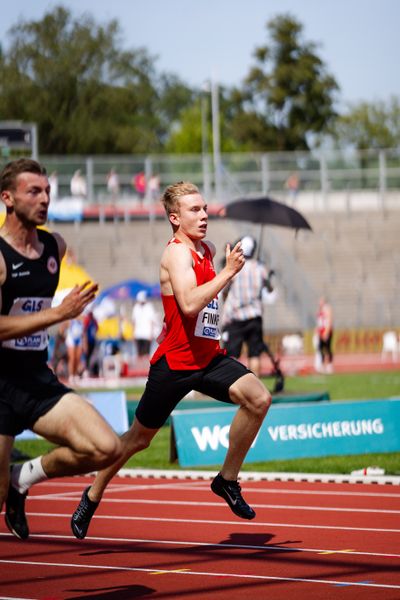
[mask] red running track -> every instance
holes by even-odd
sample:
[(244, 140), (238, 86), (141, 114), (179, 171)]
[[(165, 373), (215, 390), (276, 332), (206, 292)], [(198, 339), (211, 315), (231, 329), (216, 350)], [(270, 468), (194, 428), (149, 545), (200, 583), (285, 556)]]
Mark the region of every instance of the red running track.
[(400, 600), (400, 488), (394, 485), (253, 481), (243, 483), (244, 495), (258, 513), (254, 521), (244, 521), (233, 515), (223, 501), (212, 494), (207, 480), (139, 478), (115, 478), (109, 487), (84, 541), (75, 540), (70, 531), (69, 520), (83, 489), (92, 480), (86, 477), (47, 481), (32, 488), (26, 504), (31, 532), (29, 540), (22, 542), (8, 533), (3, 520), (0, 529), (0, 598), (52, 600), (94, 598), (100, 600), (123, 600), (131, 598), (233, 600), (246, 598), (269, 599)]

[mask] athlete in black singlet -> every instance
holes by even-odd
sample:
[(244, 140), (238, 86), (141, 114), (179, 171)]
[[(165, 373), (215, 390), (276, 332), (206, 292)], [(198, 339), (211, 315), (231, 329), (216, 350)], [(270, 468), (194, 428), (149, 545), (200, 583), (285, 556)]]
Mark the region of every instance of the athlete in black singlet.
[[(45, 169), (38, 163), (29, 159), (19, 159), (6, 165), (0, 175), (0, 188), (1, 198), (6, 207), (6, 219), (0, 230), (0, 509), (6, 500), (6, 524), (12, 533), (23, 540), (30, 535), (24, 509), (26, 495), (31, 485), (49, 478), (84, 473), (108, 465), (120, 456), (120, 440), (100, 415), (86, 400), (61, 383), (47, 364), (48, 327), (79, 315), (94, 298), (97, 288), (96, 284), (76, 286), (57, 307), (50, 306), (58, 283), (60, 263), (66, 249), (65, 243), (60, 235), (48, 233), (37, 228), (46, 222), (50, 196), (50, 188)], [(25, 429), (29, 429), (59, 446), (46, 455), (12, 467), (10, 478), (9, 463), (14, 437)]]

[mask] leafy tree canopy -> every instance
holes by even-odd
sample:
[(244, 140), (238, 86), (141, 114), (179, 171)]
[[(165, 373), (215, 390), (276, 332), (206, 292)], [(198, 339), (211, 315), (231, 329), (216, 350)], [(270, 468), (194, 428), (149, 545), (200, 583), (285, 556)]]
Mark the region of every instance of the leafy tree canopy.
[(373, 103), (363, 102), (349, 107), (348, 111), (339, 118), (335, 131), (337, 142), (341, 145), (350, 145), (360, 150), (373, 148), (378, 149), (395, 148), (400, 146), (400, 102), (398, 98), (393, 97), (386, 102), (381, 101)]
[[(0, 47), (0, 119), (37, 122), (39, 131), (39, 148), (41, 154), (143, 154), (161, 152), (191, 153), (212, 152), (212, 122), (210, 93), (190, 88), (176, 74), (156, 72), (154, 57), (144, 48), (125, 50), (122, 45), (121, 32), (117, 20), (98, 25), (88, 13), (74, 19), (69, 9), (61, 5), (49, 10), (39, 21), (21, 21), (9, 31), (11, 45), (5, 50)], [(332, 135), (338, 143), (363, 149), (399, 146), (400, 102), (393, 98), (389, 102), (361, 103), (352, 107), (338, 119), (335, 107), (338, 85), (318, 55), (316, 45), (303, 39), (303, 26), (291, 15), (280, 15), (266, 24), (268, 39), (265, 45), (255, 48), (253, 65), (243, 82), (237, 87), (219, 89), (221, 152), (305, 150)]]
[[(58, 6), (39, 21), (22, 22), (12, 28), (10, 49), (0, 56), (0, 113), (3, 119), (34, 121), (39, 125), (40, 152), (48, 153), (142, 153), (160, 150), (170, 121), (177, 116), (170, 105), (175, 92), (175, 106), (186, 102), (189, 94), (184, 85), (164, 78), (160, 83), (157, 79), (153, 60), (144, 49), (126, 51), (121, 49), (119, 24), (114, 20), (105, 25), (97, 25), (88, 14), (74, 20), (68, 9)], [(165, 93), (164, 104), (159, 111), (159, 84)]]
[(268, 23), (266, 27), (271, 39), (270, 44), (256, 48), (254, 54), (255, 62), (244, 82), (243, 88), (234, 90), (232, 100), (236, 113), (232, 121), (232, 132), (238, 140), (247, 142), (251, 140), (254, 150), (300, 150), (309, 148), (308, 137), (312, 134), (327, 132), (334, 122), (336, 115), (334, 108), (335, 92), (339, 89), (335, 79), (328, 72), (323, 62), (316, 53), (315, 44), (304, 42), (301, 36), (303, 27), (295, 18), (285, 15), (279, 16)]

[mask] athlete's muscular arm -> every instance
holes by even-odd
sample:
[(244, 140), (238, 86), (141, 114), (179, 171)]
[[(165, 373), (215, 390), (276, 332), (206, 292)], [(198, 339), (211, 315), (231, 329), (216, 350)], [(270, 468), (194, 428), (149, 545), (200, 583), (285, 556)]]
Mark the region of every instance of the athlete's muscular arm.
[[(75, 286), (67, 296), (63, 300), (59, 306), (50, 308), (37, 312), (26, 315), (0, 315), (0, 340), (6, 340), (21, 337), (49, 327), (60, 322), (77, 317), (94, 298), (98, 289), (98, 284), (90, 284), (89, 281), (79, 286)], [(3, 257), (0, 252), (0, 311), (1, 309), (1, 286), (4, 282), (5, 278), (5, 266)]]
[(98, 288), (98, 284), (91, 284), (89, 281), (79, 286), (75, 286), (67, 296), (63, 300), (59, 306), (50, 308), (37, 312), (26, 315), (18, 315), (14, 316), (4, 315), (0, 315), (0, 340), (6, 340), (21, 337), (49, 327), (60, 322), (74, 318), (81, 314), (84, 309), (95, 297)]
[(240, 242), (231, 250), (229, 244), (226, 249), (226, 264), (220, 273), (215, 276), (215, 278), (197, 287), (195, 274), (193, 268), (192, 255), (187, 245), (183, 244), (172, 244), (167, 248), (162, 261), (162, 285), (163, 283), (163, 272), (166, 277), (165, 283), (169, 283), (170, 293), (174, 294), (180, 308), (188, 316), (196, 316), (225, 286), (242, 268), (245, 261), (241, 247)]

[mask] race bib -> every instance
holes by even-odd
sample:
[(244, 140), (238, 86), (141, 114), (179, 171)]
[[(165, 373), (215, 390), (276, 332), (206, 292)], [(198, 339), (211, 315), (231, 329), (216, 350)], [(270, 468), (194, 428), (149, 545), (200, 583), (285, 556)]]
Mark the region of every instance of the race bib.
[[(47, 330), (41, 330), (17, 339), (7, 340), (2, 342), (2, 347), (22, 351), (41, 351), (46, 349), (48, 345), (48, 335)], [(10, 316), (18, 316), (25, 315), (43, 310), (51, 307), (51, 298), (33, 297), (21, 298), (16, 299), (9, 313)]]
[(220, 320), (218, 298), (215, 298), (205, 307), (198, 313), (194, 335), (197, 337), (219, 340), (221, 337), (219, 327), (219, 318)]

